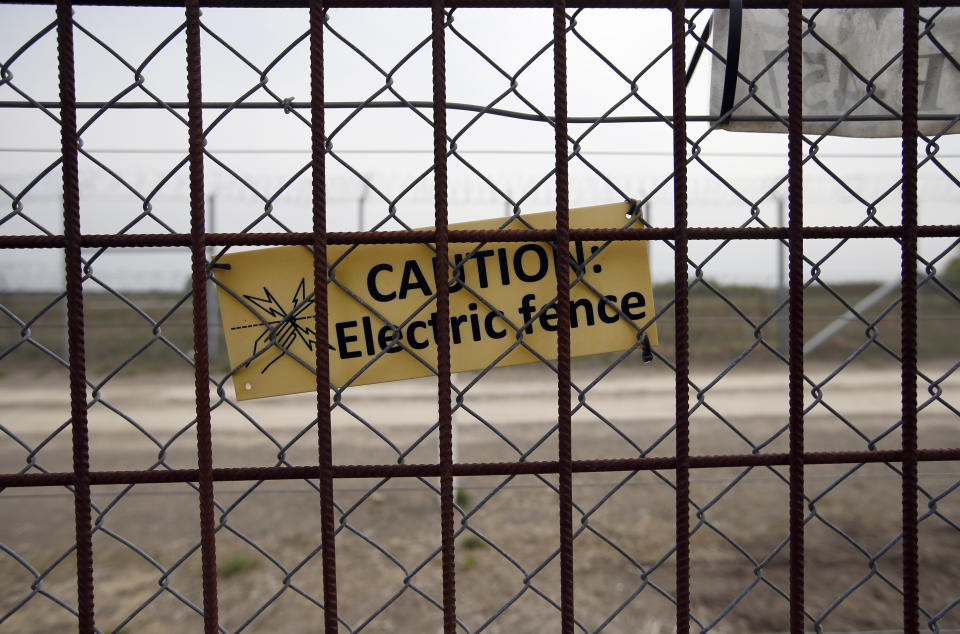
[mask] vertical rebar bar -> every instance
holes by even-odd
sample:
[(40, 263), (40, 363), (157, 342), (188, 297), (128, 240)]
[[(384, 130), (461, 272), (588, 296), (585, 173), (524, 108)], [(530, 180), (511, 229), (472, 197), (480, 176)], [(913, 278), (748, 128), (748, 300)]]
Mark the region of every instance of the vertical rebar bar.
[(917, 181), (919, 25), (919, 4), (917, 0), (905, 0), (903, 12), (902, 145), (902, 217), (901, 262), (902, 301), (901, 310), (901, 406), (903, 462), (902, 467), (902, 565), (904, 602), (903, 625), (905, 634), (916, 634), (919, 630), (919, 587), (917, 490), (918, 486), (917, 372)]
[(436, 256), (435, 260), (437, 347), (440, 489), (441, 507), (441, 551), (443, 610), (443, 630), (445, 634), (454, 634), (456, 630), (456, 601), (453, 515), (454, 503), (453, 476), (453, 442), (451, 398), (451, 361), (449, 311), (449, 272), (448, 227), (446, 82), (445, 12), (443, 0), (434, 0), (431, 10), (431, 30), (433, 85), (433, 154)]
[(803, 225), (802, 100), (803, 91), (802, 54), (802, 0), (789, 0), (787, 22), (788, 66), (788, 215), (788, 240), (789, 336), (788, 413), (789, 435), (789, 494), (788, 507), (790, 547), (790, 620), (791, 634), (802, 634), (805, 608), (804, 580), (805, 576), (804, 523), (804, 437), (803, 387), (804, 360), (803, 355), (803, 252), (802, 229)]
[(203, 164), (202, 80), (201, 73), (200, 16), (199, 0), (188, 0), (186, 6), (186, 47), (188, 110), (189, 176), (191, 231), (192, 286), (194, 363), (197, 447), (203, 594), (204, 628), (205, 634), (216, 634), (219, 628), (216, 564), (216, 540), (214, 522), (214, 507), (213, 464), (207, 328), (207, 302), (206, 221)]
[(688, 634), (690, 626), (690, 534), (689, 451), (690, 436), (689, 423), (689, 339), (687, 199), (685, 43), (685, 0), (671, 0), (671, 26), (673, 93), (672, 97), (673, 121), (674, 212), (675, 242), (674, 274), (675, 278), (675, 347), (676, 353), (675, 396), (675, 443), (676, 461), (675, 516), (676, 562), (676, 634)]
[(558, 0), (553, 6), (553, 29), (555, 121), (556, 239), (556, 276), (558, 325), (557, 334), (558, 408), (558, 468), (561, 593), (561, 633), (573, 634), (575, 624), (574, 563), (572, 518), (573, 512), (572, 476), (572, 463), (570, 325), (570, 288), (569, 181), (568, 170), (567, 87), (566, 5), (564, 0)]
[(75, 81), (72, 2), (59, 0), (56, 9), (58, 66), (61, 109), (61, 148), (65, 246), (64, 251), (67, 296), (70, 398), (74, 484), (74, 499), (78, 600), (78, 629), (81, 634), (92, 634), (95, 630), (93, 557), (91, 515), (89, 442), (87, 415), (84, 304), (83, 299), (78, 157), (79, 146)]
[(325, 8), (321, 0), (312, 0), (309, 11), (311, 107), (312, 199), (313, 234), (314, 308), (315, 347), (319, 477), (320, 497), (324, 624), (326, 634), (335, 634), (338, 630), (339, 609), (337, 585), (332, 440), (330, 390), (330, 370), (328, 316), (328, 280), (325, 101), (324, 26)]

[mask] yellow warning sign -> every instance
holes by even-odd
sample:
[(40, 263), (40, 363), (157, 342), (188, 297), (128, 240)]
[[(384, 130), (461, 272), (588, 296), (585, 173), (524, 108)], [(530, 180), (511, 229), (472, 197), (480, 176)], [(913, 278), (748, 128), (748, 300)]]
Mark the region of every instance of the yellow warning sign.
[[(328, 262), (332, 268), (328, 288), (329, 352), (332, 384), (337, 387), (366, 384), (433, 375), (437, 364), (435, 278), (431, 244), (328, 246)], [(315, 314), (313, 296), (313, 254), (305, 247), (294, 246), (228, 253), (218, 261), (230, 268), (218, 268), (219, 300), (237, 397), (241, 400), (315, 390)], [(556, 359), (558, 322), (554, 250), (549, 243), (450, 243), (450, 335), (452, 372)], [(644, 241), (572, 242), (570, 308), (572, 357), (623, 350), (638, 345), (640, 330), (651, 321), (654, 311), (647, 245)], [(620, 228), (631, 222), (626, 203), (570, 210), (571, 228)], [(554, 211), (508, 219), (495, 219), (450, 225), (450, 229), (547, 229), (555, 227)], [(653, 346), (658, 342), (655, 323), (644, 331)]]

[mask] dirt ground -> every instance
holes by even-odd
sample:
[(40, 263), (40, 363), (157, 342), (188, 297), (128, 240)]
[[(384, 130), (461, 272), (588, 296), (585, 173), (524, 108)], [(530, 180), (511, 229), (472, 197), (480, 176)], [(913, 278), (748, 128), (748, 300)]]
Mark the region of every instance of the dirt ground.
[[(584, 631), (662, 633), (673, 631), (674, 533), (673, 472), (574, 475), (576, 616)], [(458, 478), (457, 607), (464, 631), (519, 634), (558, 631), (559, 571), (555, 477)], [(788, 629), (787, 485), (785, 468), (695, 470), (692, 474), (692, 602), (695, 625), (720, 633), (780, 632)], [(807, 467), (806, 590), (809, 625), (829, 632), (900, 631), (900, 478), (895, 465)], [(336, 545), (341, 631), (433, 633), (441, 631), (438, 503), (432, 480), (342, 481), (335, 483), (340, 525)], [(322, 628), (319, 497), (306, 481), (217, 484), (220, 624), (228, 632), (315, 632)], [(194, 488), (184, 484), (97, 488), (94, 545), (97, 626), (108, 633), (196, 632), (201, 630), (197, 498)], [(65, 607), (75, 604), (72, 497), (66, 489), (6, 489), (0, 500), (0, 632), (64, 632), (77, 622)], [(104, 383), (90, 412), (91, 462), (94, 470), (196, 466), (192, 377), (188, 371), (119, 375)], [(529, 367), (492, 372), (470, 388), (455, 418), (459, 462), (556, 458), (556, 385), (551, 374)], [(619, 368), (589, 388), (574, 415), (574, 458), (673, 454), (673, 373), (652, 365)], [(348, 389), (334, 415), (335, 462), (341, 464), (436, 461), (435, 382), (412, 381)], [(693, 454), (786, 450), (786, 368), (738, 368), (707, 389), (715, 369), (693, 367), (702, 402), (691, 415)], [(848, 368), (827, 383), (806, 418), (807, 450), (864, 449), (873, 438), (878, 448), (897, 447), (899, 401), (899, 370), (893, 366)], [(316, 462), (315, 405), (309, 394), (243, 403), (243, 412), (224, 402), (213, 411), (215, 465), (311, 464)], [(939, 631), (960, 628), (960, 607), (948, 611), (960, 591), (960, 464), (921, 464), (920, 534), (922, 626), (944, 610)], [(50, 471), (70, 470), (70, 429), (42, 442), (68, 419), (65, 375), (0, 378), (4, 434), (0, 433), (0, 467), (6, 472), (22, 470), (29, 454), (9, 433), (35, 449), (35, 461)], [(960, 421), (954, 412), (935, 400), (919, 414), (922, 447), (958, 446)], [(960, 379), (954, 374), (940, 385), (944, 400), (958, 402)], [(583, 390), (598, 376), (596, 367), (577, 366), (575, 384)], [(923, 368), (928, 376), (940, 376), (949, 366)], [(811, 377), (820, 382), (829, 370), (810, 368)], [(461, 374), (454, 381), (463, 388), (475, 377)], [(922, 383), (921, 403), (930, 396)]]

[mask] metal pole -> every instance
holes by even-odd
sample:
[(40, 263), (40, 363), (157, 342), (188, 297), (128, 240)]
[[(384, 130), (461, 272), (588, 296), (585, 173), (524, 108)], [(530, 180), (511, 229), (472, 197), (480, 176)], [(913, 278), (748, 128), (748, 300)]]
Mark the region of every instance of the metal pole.
[(358, 231), (364, 231), (365, 227), (365, 203), (369, 193), (369, 187), (364, 183), (362, 191), (358, 200), (358, 207), (357, 211), (358, 215)]
[(803, 350), (804, 355), (811, 353), (838, 332), (847, 324), (854, 320), (856, 316), (869, 309), (872, 305), (900, 287), (901, 283), (899, 278), (885, 283), (876, 289), (855, 305), (852, 312), (848, 311), (844, 313), (819, 332), (806, 343)]
[[(61, 340), (62, 360), (69, 360), (69, 347), (68, 316), (69, 312), (68, 303), (66, 297), (66, 277), (64, 277), (64, 294), (61, 300), (61, 315), (62, 321)], [(60, 197), (60, 230), (61, 234), (65, 234), (65, 202), (62, 194)], [(62, 263), (61, 270), (66, 272), (66, 249), (61, 249)]]
[[(786, 267), (787, 252), (786, 245), (783, 241), (779, 241), (776, 250), (776, 255), (778, 270), (777, 304), (780, 308), (777, 321), (778, 349), (782, 354), (787, 355), (788, 351), (788, 311), (785, 305), (787, 298), (786, 278), (787, 274)], [(785, 201), (781, 198), (777, 198), (778, 218), (778, 227), (785, 227)]]
[[(217, 287), (213, 280), (212, 273), (208, 272), (206, 300), (207, 316), (208, 351), (208, 360), (212, 364), (219, 360), (220, 342), (220, 317), (217, 294)], [(207, 233), (216, 233), (216, 193), (210, 193), (207, 200)], [(207, 247), (207, 259), (209, 264), (215, 252), (215, 247)]]
[[(451, 420), (451, 442), (452, 446), (451, 457), (453, 463), (456, 464), (459, 456), (458, 445), (458, 428), (460, 424), (460, 420), (463, 416), (463, 410), (459, 408), (452, 413)], [(457, 499), (459, 491), (459, 485), (458, 478), (454, 476), (452, 486), (454, 492), (455, 500)], [(461, 383), (459, 373), (452, 376), (457, 379), (457, 383)], [(456, 399), (457, 395), (453, 391), (453, 402), (457, 403)]]

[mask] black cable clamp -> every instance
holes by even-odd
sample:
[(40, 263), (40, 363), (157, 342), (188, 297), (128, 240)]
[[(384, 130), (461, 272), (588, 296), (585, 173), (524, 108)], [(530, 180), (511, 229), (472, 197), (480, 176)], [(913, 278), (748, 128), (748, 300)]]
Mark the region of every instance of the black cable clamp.
[(718, 123), (723, 122), (731, 117), (736, 89), (736, 82), (739, 71), (739, 61), (741, 49), (742, 25), (742, 15), (743, 11), (742, 0), (730, 0), (729, 17), (724, 85), (721, 102), (720, 117)]
[[(736, 82), (739, 71), (739, 63), (742, 35), (742, 19), (743, 9), (742, 0), (729, 0), (729, 14), (725, 71), (720, 113), (718, 123), (722, 123), (731, 116), (736, 89)], [(697, 66), (712, 30), (714, 16), (711, 16), (699, 38), (685, 77), (685, 85), (688, 85)]]
[(641, 354), (641, 361), (644, 363), (648, 363), (653, 360), (653, 355), (650, 342), (646, 332), (640, 336), (640, 341), (642, 349)]

